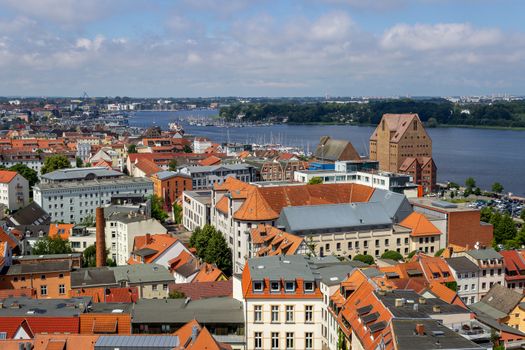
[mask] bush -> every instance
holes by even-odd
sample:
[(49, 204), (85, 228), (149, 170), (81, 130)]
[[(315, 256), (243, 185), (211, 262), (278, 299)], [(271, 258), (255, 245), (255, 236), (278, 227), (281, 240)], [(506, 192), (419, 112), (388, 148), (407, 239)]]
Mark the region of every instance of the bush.
[(356, 261), (360, 261), (366, 264), (370, 265), (374, 264), (375, 261), (373, 257), (369, 255), (359, 254), (352, 259)]
[(389, 259), (393, 260), (398, 261), (403, 259), (403, 257), (400, 253), (396, 251), (388, 250), (381, 255), (381, 258), (385, 259)]
[(442, 256), (441, 255), (444, 251), (445, 249), (443, 248), (439, 250), (433, 255), (436, 257)]

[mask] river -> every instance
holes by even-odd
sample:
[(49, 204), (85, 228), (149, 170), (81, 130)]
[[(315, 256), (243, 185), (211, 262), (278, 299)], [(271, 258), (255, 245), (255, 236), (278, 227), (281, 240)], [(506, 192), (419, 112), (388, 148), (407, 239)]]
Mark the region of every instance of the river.
[[(461, 128), (431, 128), (427, 130), (433, 142), (433, 156), (438, 168), (438, 182), (453, 181), (463, 185), (466, 178), (472, 176), (480, 188), (489, 190), (495, 181), (501, 182), (506, 190), (520, 196), (525, 196), (525, 131)], [(374, 128), (366, 126), (332, 125), (288, 125), (284, 124), (261, 127), (223, 128), (184, 125), (185, 133), (206, 137), (216, 142), (226, 142), (259, 143), (276, 142), (285, 145), (300, 146), (313, 151), (321, 136), (327, 135), (333, 138), (349, 140), (361, 155), (368, 155), (368, 140)], [(214, 110), (200, 110), (198, 111), (163, 112), (136, 112), (129, 120), (131, 126), (146, 127), (156, 125), (166, 128), (174, 119), (190, 115), (209, 116), (216, 114)]]

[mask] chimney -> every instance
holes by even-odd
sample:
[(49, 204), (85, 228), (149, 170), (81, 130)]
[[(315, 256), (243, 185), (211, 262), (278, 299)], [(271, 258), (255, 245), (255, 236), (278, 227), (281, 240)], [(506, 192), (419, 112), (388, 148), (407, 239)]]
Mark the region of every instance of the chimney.
[(402, 307), (404, 304), (404, 299), (402, 298), (396, 298), (395, 301), (395, 307)]
[(423, 297), (419, 297), (419, 303), (422, 304), (426, 304), (426, 298)]
[(104, 209), (101, 207), (97, 207), (96, 210), (96, 266), (99, 267), (106, 266), (106, 252), (105, 231), (105, 226)]
[(425, 335), (425, 329), (424, 324), (416, 324), (416, 328), (415, 331), (417, 335), (421, 336)]
[(198, 334), (198, 328), (195, 324), (192, 328), (192, 332), (191, 336), (192, 342), (193, 343), (195, 342)]
[(439, 313), (441, 312), (440, 305), (434, 305), (433, 308), (433, 312), (435, 313)]
[(146, 233), (146, 244), (150, 244), (152, 242), (151, 235), (150, 233)]

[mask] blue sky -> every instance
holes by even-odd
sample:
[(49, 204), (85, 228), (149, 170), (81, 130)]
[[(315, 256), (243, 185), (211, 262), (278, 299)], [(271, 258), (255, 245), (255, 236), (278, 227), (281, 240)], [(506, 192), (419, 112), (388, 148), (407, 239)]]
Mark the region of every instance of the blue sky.
[(463, 95), (506, 93), (525, 95), (525, 2), (521, 0), (200, 0), (88, 0), (0, 0), (0, 95), (49, 96), (79, 96), (84, 91), (93, 96), (319, 96), (327, 94), (334, 96)]

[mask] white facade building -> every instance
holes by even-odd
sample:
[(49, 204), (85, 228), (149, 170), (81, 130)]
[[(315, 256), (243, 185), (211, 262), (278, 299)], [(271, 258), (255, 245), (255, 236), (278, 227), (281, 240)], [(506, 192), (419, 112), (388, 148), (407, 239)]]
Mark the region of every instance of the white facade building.
[(106, 226), (105, 230), (106, 240), (106, 248), (109, 249), (109, 257), (119, 265), (126, 265), (132, 251), (135, 237), (147, 234), (162, 234), (167, 233), (167, 229), (157, 220), (135, 212), (129, 213), (113, 213), (106, 218)]
[(476, 264), (465, 256), (455, 257), (446, 259), (446, 261), (449, 266), (453, 276), (457, 283), (457, 291), (458, 295), (465, 304), (468, 305), (474, 304), (480, 300), (480, 284), (479, 286), (480, 278), (480, 269)]
[(94, 217), (96, 208), (110, 203), (112, 196), (122, 194), (140, 194), (147, 196), (153, 194), (153, 184), (151, 180), (142, 178), (120, 177), (119, 178), (98, 180), (77, 180), (66, 182), (39, 184), (33, 187), (33, 195), (34, 201), (50, 214), (52, 221), (61, 221), (67, 223), (79, 223), (87, 217)]
[(24, 207), (29, 204), (29, 183), (23, 176), (14, 171), (2, 170), (0, 173), (0, 203), (6, 206), (10, 211), (17, 210)]
[(183, 211), (182, 222), (185, 228), (190, 231), (194, 231), (197, 227), (201, 228), (205, 225), (210, 223), (211, 191), (184, 191), (182, 203)]

